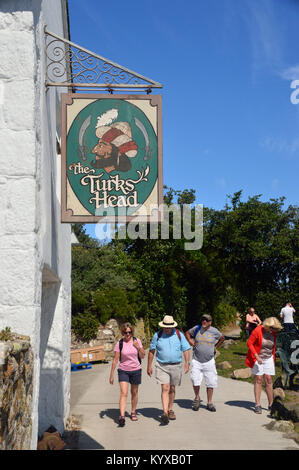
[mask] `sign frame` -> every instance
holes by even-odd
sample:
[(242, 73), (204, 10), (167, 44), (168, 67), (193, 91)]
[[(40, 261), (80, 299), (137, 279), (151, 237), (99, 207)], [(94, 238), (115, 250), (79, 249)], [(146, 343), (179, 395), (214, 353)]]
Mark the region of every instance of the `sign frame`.
[[(132, 94), (127, 95), (121, 94), (106, 94), (90, 93), (86, 94), (82, 93), (61, 93), (61, 108), (62, 112), (61, 127), (61, 223), (108, 223), (106, 222), (126, 223), (131, 221), (144, 222), (148, 223), (153, 222), (161, 222), (163, 216), (161, 210), (155, 210), (155, 216), (147, 212), (146, 216), (142, 214), (122, 215), (114, 214), (113, 216), (105, 215), (100, 215), (75, 214), (72, 208), (68, 207), (68, 187), (70, 187), (67, 171), (67, 149), (68, 129), (70, 130), (71, 125), (68, 118), (68, 107), (74, 104), (75, 100), (88, 100), (88, 104), (93, 103), (99, 100), (119, 100), (127, 102), (137, 102), (139, 105), (139, 100), (146, 101), (151, 107), (155, 107), (156, 130), (157, 146), (157, 161), (156, 166), (157, 170), (156, 189), (157, 196), (154, 202), (158, 209), (162, 207), (163, 201), (163, 167), (162, 144), (162, 96), (157, 94), (138, 95)], [(81, 110), (84, 109), (84, 101), (79, 101)], [(74, 122), (78, 115), (71, 121)]]

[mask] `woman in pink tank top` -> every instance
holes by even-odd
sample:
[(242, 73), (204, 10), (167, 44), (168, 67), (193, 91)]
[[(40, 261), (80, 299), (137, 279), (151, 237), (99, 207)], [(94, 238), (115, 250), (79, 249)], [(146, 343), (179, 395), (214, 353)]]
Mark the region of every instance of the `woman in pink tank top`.
[(114, 371), (119, 360), (118, 377), (120, 388), (120, 398), (119, 405), (120, 409), (119, 426), (122, 427), (125, 425), (125, 414), (129, 383), (131, 386), (131, 420), (137, 422), (136, 409), (138, 398), (138, 388), (141, 383), (141, 360), (146, 356), (141, 341), (133, 336), (134, 332), (133, 326), (129, 322), (122, 324), (121, 331), (123, 337), (116, 344), (114, 350), (114, 356), (111, 367), (110, 380), (110, 384), (114, 384)]

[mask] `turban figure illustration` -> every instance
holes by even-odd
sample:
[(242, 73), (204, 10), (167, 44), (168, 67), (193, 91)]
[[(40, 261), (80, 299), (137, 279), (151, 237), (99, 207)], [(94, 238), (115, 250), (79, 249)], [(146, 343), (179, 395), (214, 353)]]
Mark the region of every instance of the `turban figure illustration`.
[(97, 118), (98, 120), (95, 133), (98, 138), (98, 142), (92, 150), (92, 154), (96, 154), (96, 159), (90, 164), (95, 168), (104, 168), (107, 173), (109, 173), (114, 170), (118, 170), (124, 172), (130, 170), (131, 166), (130, 159), (135, 157), (138, 151), (138, 147), (132, 138), (132, 133), (131, 128), (128, 122), (114, 122), (118, 116), (118, 109), (110, 109)]

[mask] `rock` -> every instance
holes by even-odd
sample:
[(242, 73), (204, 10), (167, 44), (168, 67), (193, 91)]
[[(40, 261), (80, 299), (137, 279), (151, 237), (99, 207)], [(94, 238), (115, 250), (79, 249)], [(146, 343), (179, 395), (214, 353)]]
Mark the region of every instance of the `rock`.
[(251, 369), (249, 368), (243, 368), (245, 369), (240, 369), (234, 370), (231, 377), (234, 379), (241, 379), (250, 378), (251, 376)]
[(235, 341), (231, 339), (227, 340), (225, 340), (222, 345), (222, 348), (227, 349), (228, 349), (235, 344)]
[(290, 432), (294, 430), (294, 426), (292, 422), (288, 421), (282, 421), (284, 420), (276, 421), (274, 420), (267, 424), (265, 427), (270, 430), (274, 430), (287, 433), (288, 432)]
[(281, 388), (275, 388), (273, 391), (273, 398), (275, 398), (277, 396), (281, 398), (283, 401), (285, 398), (285, 393), (283, 389)]
[(231, 369), (232, 367), (232, 366), (228, 361), (224, 361), (219, 363), (218, 362), (217, 367), (218, 369), (223, 370)]
[(283, 437), (295, 440), (296, 443), (299, 444), (299, 434), (297, 432), (291, 431), (292, 432), (287, 432)]

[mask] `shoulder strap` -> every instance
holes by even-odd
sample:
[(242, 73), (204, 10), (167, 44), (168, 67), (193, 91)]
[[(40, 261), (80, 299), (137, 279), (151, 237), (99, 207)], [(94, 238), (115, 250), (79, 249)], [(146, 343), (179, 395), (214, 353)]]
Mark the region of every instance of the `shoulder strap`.
[[(121, 353), (123, 346), (123, 339), (122, 337), (119, 341), (119, 355), (120, 353), (119, 361), (121, 361)], [(139, 356), (139, 353), (138, 355), (138, 359), (141, 365), (141, 360)], [(137, 340), (137, 338), (135, 337), (133, 337), (133, 341)]]
[(199, 324), (198, 326), (197, 324), (196, 330), (194, 332), (194, 338), (196, 338), (196, 336), (200, 330), (201, 328), (201, 324)]
[[(176, 328), (176, 333), (179, 339), (180, 341), (181, 339), (181, 334), (179, 330), (177, 329)], [(158, 339), (162, 336), (163, 330), (161, 330), (163, 329), (159, 330), (158, 335)]]
[[(141, 364), (141, 360), (137, 351), (137, 356), (140, 364)], [(133, 336), (133, 341), (137, 341), (137, 338)]]
[(123, 346), (123, 339), (122, 337), (119, 341), (119, 355), (120, 353), (119, 361), (121, 361), (121, 353)]

